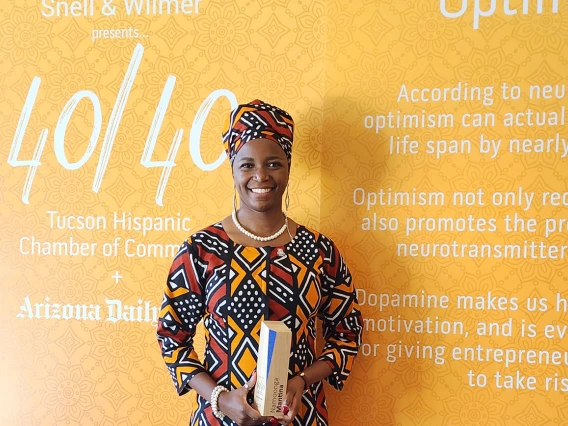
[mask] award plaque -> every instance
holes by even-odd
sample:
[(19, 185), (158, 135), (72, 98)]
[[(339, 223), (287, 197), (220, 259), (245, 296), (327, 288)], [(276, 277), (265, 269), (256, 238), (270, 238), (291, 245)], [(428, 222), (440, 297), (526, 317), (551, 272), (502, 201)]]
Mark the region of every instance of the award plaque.
[(282, 321), (264, 321), (261, 326), (259, 348), (257, 366), (257, 379), (254, 396), (255, 403), (261, 415), (266, 416), (273, 416), (278, 414), (282, 414), (282, 405), (286, 395), (291, 342), (291, 331)]

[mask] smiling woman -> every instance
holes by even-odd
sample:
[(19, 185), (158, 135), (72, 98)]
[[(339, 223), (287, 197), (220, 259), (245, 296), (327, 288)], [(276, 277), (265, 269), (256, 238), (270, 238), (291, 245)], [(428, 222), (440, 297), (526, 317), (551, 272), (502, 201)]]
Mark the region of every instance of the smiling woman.
[[(341, 389), (350, 372), (361, 342), (362, 322), (352, 278), (336, 246), (324, 235), (296, 223), (288, 217), (288, 190), (294, 122), (288, 113), (274, 106), (257, 100), (239, 106), (231, 113), (222, 138), (231, 164), (234, 189), (234, 211), (225, 219), (194, 234), (182, 245), (170, 269), (157, 332), (163, 356), (180, 396), (193, 389), (198, 393), (198, 406), (192, 417), (191, 426), (224, 425), (292, 424), (298, 426), (326, 426), (328, 416), (322, 380), (326, 380), (337, 389)], [(262, 416), (250, 400), (249, 392), (255, 385), (260, 326), (265, 321), (281, 321), (292, 331), (285, 404), (289, 410), (274, 418)], [(197, 325), (203, 317), (208, 337), (203, 362), (198, 357), (192, 344)], [(325, 344), (320, 354), (315, 354), (316, 318), (322, 319)]]

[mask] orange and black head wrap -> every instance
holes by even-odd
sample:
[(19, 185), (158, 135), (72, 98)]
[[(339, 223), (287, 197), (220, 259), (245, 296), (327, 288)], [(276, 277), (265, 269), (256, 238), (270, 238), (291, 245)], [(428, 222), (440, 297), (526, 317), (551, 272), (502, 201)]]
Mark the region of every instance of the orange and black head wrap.
[(292, 117), (285, 111), (274, 106), (259, 100), (254, 100), (248, 103), (240, 105), (232, 111), (225, 125), (225, 129), (223, 133), (223, 140), (226, 153), (232, 165), (237, 154), (240, 149), (245, 143), (255, 139), (267, 139), (277, 143), (285, 153), (290, 167), (294, 124)]

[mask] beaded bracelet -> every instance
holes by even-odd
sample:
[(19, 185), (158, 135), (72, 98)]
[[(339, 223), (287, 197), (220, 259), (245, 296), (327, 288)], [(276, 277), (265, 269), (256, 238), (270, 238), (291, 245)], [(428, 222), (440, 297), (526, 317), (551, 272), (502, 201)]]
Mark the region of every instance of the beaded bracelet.
[(223, 392), (229, 392), (229, 390), (223, 386), (222, 385), (218, 385), (213, 389), (210, 400), (210, 403), (214, 416), (218, 418), (218, 419), (222, 419), (225, 415), (223, 412), (218, 409), (218, 401), (219, 395)]

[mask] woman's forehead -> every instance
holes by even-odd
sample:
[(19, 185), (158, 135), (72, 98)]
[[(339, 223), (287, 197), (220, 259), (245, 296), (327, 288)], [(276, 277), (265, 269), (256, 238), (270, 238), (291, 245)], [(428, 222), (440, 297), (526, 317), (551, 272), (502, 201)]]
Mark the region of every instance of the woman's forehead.
[(280, 145), (271, 140), (262, 138), (260, 139), (255, 139), (245, 143), (243, 147), (239, 150), (236, 156), (235, 161), (247, 157), (255, 158), (264, 157), (273, 157), (275, 156), (286, 160), (286, 155)]

